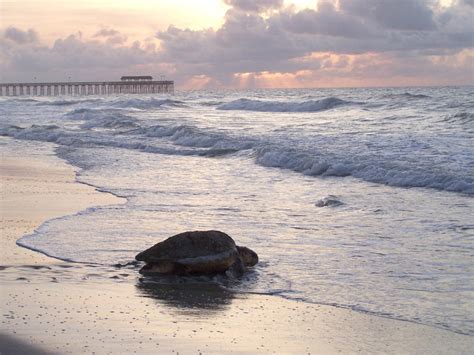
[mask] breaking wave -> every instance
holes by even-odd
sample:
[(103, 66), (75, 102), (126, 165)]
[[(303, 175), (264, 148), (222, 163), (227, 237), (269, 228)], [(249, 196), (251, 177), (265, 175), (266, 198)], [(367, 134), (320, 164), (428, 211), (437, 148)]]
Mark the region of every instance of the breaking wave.
[(131, 129), (139, 127), (138, 120), (123, 113), (123, 110), (117, 109), (99, 109), (81, 108), (70, 111), (64, 117), (75, 120), (81, 120), (85, 122), (80, 126), (85, 129), (102, 128), (107, 128), (114, 129), (118, 128)]
[(139, 127), (137, 120), (131, 117), (121, 114), (116, 114), (114, 115), (105, 116), (97, 119), (84, 122), (80, 127), (87, 129), (99, 128), (116, 129), (131, 129)]
[(181, 146), (201, 148), (210, 148), (223, 150), (236, 151), (252, 148), (255, 144), (255, 140), (242, 138), (234, 138), (224, 134), (204, 131), (192, 126), (187, 125), (167, 126), (155, 125), (150, 127), (140, 129), (128, 133), (133, 133), (143, 135), (149, 137), (162, 138), (166, 138)]
[(92, 120), (99, 119), (105, 116), (123, 115), (123, 112), (127, 112), (125, 110), (117, 109), (109, 109), (83, 108), (79, 108), (71, 111), (65, 114), (64, 117), (75, 120)]
[(12, 98), (8, 97), (8, 98), (3, 97), (2, 100), (14, 102), (30, 102), (35, 103), (33, 102), (38, 102), (40, 101), (35, 99), (29, 98)]
[(222, 110), (240, 110), (264, 112), (316, 112), (328, 110), (341, 106), (356, 104), (355, 102), (347, 101), (334, 97), (329, 97), (319, 100), (312, 100), (300, 102), (291, 102), (269, 101), (254, 100), (242, 98), (218, 106), (217, 109)]
[[(169, 155), (200, 156), (215, 157), (234, 153), (251, 146), (247, 143), (235, 140), (226, 136), (203, 132), (196, 128), (189, 126), (178, 126), (169, 128), (156, 126), (150, 128), (148, 137), (163, 137), (173, 142), (175, 146), (163, 145), (156, 142), (144, 139), (144, 135), (139, 132), (146, 133), (147, 129), (135, 129), (113, 135), (105, 134), (99, 131), (85, 131), (80, 133), (63, 129), (54, 125), (36, 125), (26, 128), (12, 125), (0, 128), (0, 136), (6, 136), (18, 139), (49, 142), (68, 147), (96, 147), (101, 146), (143, 151), (143, 152)], [(99, 126), (95, 122), (94, 127)]]
[(186, 106), (184, 102), (178, 100), (166, 99), (158, 99), (154, 98), (144, 99), (135, 98), (131, 99), (117, 101), (112, 103), (112, 107), (123, 108), (132, 108), (146, 110), (146, 109), (168, 107), (181, 107)]
[(311, 154), (290, 149), (286, 150), (274, 147), (262, 147), (257, 150), (256, 160), (258, 164), (268, 167), (274, 167), (296, 171), (308, 176), (338, 177), (352, 176), (366, 181), (400, 187), (422, 187), (470, 194), (474, 194), (474, 177), (464, 177), (441, 172), (434, 170), (410, 167), (386, 161), (371, 161), (369, 156), (356, 163), (354, 157), (348, 156), (339, 156), (335, 157), (325, 156), (315, 156)]
[(333, 177), (343, 177), (350, 176), (370, 182), (402, 187), (422, 187), (470, 194), (474, 194), (474, 177), (458, 175), (454, 172), (444, 171), (428, 166), (420, 167), (384, 159), (380, 159), (375, 156), (351, 156), (354, 154), (345, 151), (329, 152), (306, 151), (273, 144), (266, 140), (247, 137), (236, 137), (226, 134), (203, 130), (189, 125), (180, 125), (172, 126), (158, 125), (134, 128), (138, 123), (125, 116), (106, 116), (83, 124), (88, 128), (100, 127), (105, 128), (132, 128), (112, 135), (94, 131), (77, 132), (60, 128), (54, 125), (34, 125), (28, 128), (9, 126), (0, 129), (0, 135), (13, 137), (19, 139), (45, 141), (67, 146), (83, 147), (104, 146), (138, 150), (146, 152), (170, 155), (190, 155), (212, 157), (230, 154), (247, 150), (247, 156), (253, 158), (261, 166), (287, 169), (310, 176)]
[(64, 100), (46, 101), (42, 101), (34, 100), (38, 103), (35, 104), (38, 106), (69, 106), (79, 104), (97, 102), (101, 100), (99, 99), (86, 99), (84, 100)]

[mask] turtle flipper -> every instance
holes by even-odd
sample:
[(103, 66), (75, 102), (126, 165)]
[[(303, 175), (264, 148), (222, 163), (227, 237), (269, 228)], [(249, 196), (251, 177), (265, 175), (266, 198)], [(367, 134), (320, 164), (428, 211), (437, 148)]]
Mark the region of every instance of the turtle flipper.
[(166, 274), (170, 274), (174, 273), (175, 267), (175, 263), (169, 260), (162, 260), (164, 261), (149, 263), (145, 264), (140, 270), (139, 273), (146, 276), (149, 275), (154, 276), (152, 275)]
[(234, 278), (238, 278), (242, 276), (243, 276), (244, 272), (245, 272), (246, 268), (241, 258), (239, 256), (232, 265), (226, 270), (225, 274), (229, 277)]

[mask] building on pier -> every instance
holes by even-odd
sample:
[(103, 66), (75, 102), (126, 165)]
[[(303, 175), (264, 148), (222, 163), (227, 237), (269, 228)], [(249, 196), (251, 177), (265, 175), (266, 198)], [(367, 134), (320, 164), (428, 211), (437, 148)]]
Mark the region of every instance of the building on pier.
[(159, 81), (153, 80), (152, 76), (122, 76), (120, 81), (88, 82), (57, 82), (29, 83), (0, 83), (0, 96), (50, 96), (73, 95), (103, 95), (126, 94), (153, 94), (157, 93), (168, 94), (174, 94), (174, 81), (160, 80)]
[(121, 79), (121, 81), (152, 81), (153, 79), (153, 77), (151, 76), (122, 76)]

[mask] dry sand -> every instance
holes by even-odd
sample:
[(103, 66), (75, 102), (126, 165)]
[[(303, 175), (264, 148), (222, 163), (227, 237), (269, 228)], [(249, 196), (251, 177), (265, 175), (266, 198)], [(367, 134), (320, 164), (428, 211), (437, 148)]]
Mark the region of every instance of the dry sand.
[(211, 285), (156, 285), (139, 282), (139, 276), (135, 268), (120, 268), (69, 263), (59, 261), (17, 246), (14, 242), (23, 235), (31, 232), (47, 219), (76, 212), (93, 205), (121, 203), (120, 199), (96, 191), (91, 187), (74, 183), (74, 169), (52, 155), (48, 161), (28, 157), (16, 156), (1, 159), (1, 216), (2, 220), (0, 273), (2, 321), (0, 331), (0, 354), (88, 353), (107, 354), (147, 354), (168, 353), (172, 354), (273, 353), (281, 354), (334, 353), (472, 353), (474, 338), (422, 325), (378, 317), (338, 308), (287, 300), (272, 296), (235, 294)]

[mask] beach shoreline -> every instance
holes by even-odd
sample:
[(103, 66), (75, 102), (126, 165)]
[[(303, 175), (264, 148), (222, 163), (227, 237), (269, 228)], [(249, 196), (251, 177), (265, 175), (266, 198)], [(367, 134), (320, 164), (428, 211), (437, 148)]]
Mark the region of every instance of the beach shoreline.
[(62, 262), (19, 246), (15, 243), (21, 236), (31, 233), (46, 220), (75, 213), (92, 206), (123, 203), (123, 199), (96, 191), (93, 187), (75, 182), (75, 169), (55, 156), (46, 158), (23, 156), (20, 151), (13, 157), (1, 157), (2, 208), (2, 246), (0, 279), (2, 292), (2, 324), (0, 332), (9, 338), (0, 338), (0, 353), (23, 353), (9, 350), (6, 339), (18, 339), (27, 347), (37, 347), (37, 353), (157, 353), (355, 353), (469, 353), (474, 346), (473, 337), (418, 324), (373, 316), (339, 308), (283, 299), (275, 296), (232, 293), (213, 286), (193, 285), (157, 285), (140, 282), (136, 269)]

